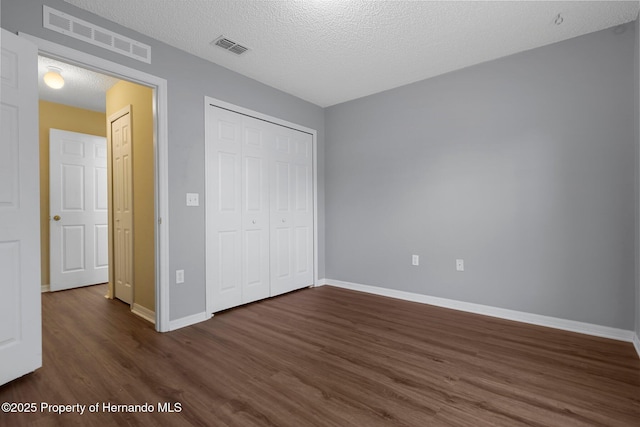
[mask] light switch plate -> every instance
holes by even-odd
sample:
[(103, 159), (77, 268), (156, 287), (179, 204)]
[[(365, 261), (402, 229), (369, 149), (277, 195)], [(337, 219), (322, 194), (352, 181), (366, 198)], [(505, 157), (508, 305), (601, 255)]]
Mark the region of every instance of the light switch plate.
[(184, 283), (184, 270), (176, 270), (176, 284)]
[(199, 194), (197, 193), (186, 193), (186, 205), (189, 206), (199, 206)]
[(456, 259), (456, 270), (459, 271), (464, 271), (464, 260), (462, 259)]
[(419, 255), (412, 255), (412, 265), (414, 266), (418, 266), (419, 264)]

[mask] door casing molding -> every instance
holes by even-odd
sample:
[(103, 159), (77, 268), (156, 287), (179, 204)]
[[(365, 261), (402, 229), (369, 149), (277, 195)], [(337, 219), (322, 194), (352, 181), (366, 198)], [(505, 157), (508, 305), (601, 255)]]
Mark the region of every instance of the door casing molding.
[(118, 78), (149, 87), (153, 88), (154, 138), (154, 163), (156, 171), (155, 182), (155, 231), (156, 239), (155, 258), (156, 278), (155, 289), (156, 311), (156, 330), (160, 332), (169, 331), (169, 226), (168, 183), (168, 105), (167, 80), (144, 72), (43, 39), (24, 33), (17, 34), (30, 41), (36, 45), (40, 54), (57, 59), (95, 71), (111, 75)]

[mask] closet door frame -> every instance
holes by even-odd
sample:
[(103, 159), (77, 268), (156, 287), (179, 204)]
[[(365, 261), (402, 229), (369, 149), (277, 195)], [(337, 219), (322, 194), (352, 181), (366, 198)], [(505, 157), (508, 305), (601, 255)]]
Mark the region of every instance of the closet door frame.
[[(212, 108), (219, 108), (243, 115), (262, 120), (312, 135), (312, 171), (313, 213), (313, 287), (318, 285), (318, 195), (317, 186), (317, 130), (313, 129), (275, 117), (232, 104), (212, 97), (204, 96), (204, 103), (205, 125), (205, 158), (209, 159), (210, 152), (213, 148), (211, 141), (210, 129), (208, 125), (212, 113)], [(210, 214), (212, 210), (211, 193), (211, 189), (206, 188), (206, 195), (205, 200), (206, 236), (214, 228), (213, 218)], [(206, 313), (214, 313), (214, 307), (213, 296), (208, 284), (208, 279), (206, 279), (207, 283), (206, 290)], [(205, 180), (207, 184), (210, 180), (212, 171), (207, 161), (205, 159)], [(209, 277), (212, 272), (209, 271), (210, 267), (207, 262), (205, 277)]]

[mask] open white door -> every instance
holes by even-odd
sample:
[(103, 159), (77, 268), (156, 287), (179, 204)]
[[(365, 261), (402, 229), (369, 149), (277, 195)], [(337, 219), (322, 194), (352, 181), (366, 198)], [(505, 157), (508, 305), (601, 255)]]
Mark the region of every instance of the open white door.
[(109, 277), (108, 236), (107, 158), (106, 138), (97, 136), (54, 129), (50, 129), (50, 230), (51, 290), (55, 291), (108, 282)]
[(132, 150), (131, 110), (129, 106), (108, 118), (109, 123), (108, 134), (111, 141), (112, 161), (113, 232), (114, 250), (113, 262), (114, 266), (114, 296), (124, 302), (133, 305), (134, 279), (133, 274), (134, 270), (133, 231), (133, 201)]
[(0, 385), (31, 372), (42, 366), (41, 300), (40, 293), (41, 288), (39, 234), (39, 155), (38, 132), (37, 51), (33, 44), (3, 29), (1, 33), (0, 144)]

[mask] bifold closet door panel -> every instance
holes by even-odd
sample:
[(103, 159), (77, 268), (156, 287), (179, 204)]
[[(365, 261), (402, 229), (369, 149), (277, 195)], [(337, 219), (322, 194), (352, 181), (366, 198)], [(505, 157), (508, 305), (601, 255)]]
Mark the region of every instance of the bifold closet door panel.
[(207, 123), (208, 128), (207, 135), (208, 152), (207, 213), (208, 220), (207, 235), (207, 295), (214, 312), (240, 305), (242, 301), (242, 242), (243, 238), (242, 215), (242, 147), (243, 129), (242, 116), (231, 112), (216, 109), (209, 112)]
[(294, 148), (292, 163), (292, 181), (291, 190), (293, 194), (292, 216), (294, 225), (293, 236), (294, 251), (293, 256), (293, 282), (296, 289), (313, 284), (313, 260), (314, 256), (313, 249), (313, 170), (312, 161), (313, 157), (312, 142), (312, 136), (305, 133), (294, 131), (292, 137)]
[(312, 142), (311, 135), (275, 125), (275, 148), (272, 153), (270, 166), (271, 250), (271, 295), (274, 296), (313, 284), (313, 269), (312, 265), (313, 253), (313, 215), (312, 178)]
[(270, 194), (271, 204), (270, 202), (271, 211), (270, 220), (271, 224), (270, 251), (271, 266), (270, 270), (271, 282), (271, 295), (275, 296), (295, 289), (293, 279), (293, 225), (291, 211), (291, 163), (288, 155), (290, 142), (289, 136), (279, 135), (276, 138), (277, 153), (271, 163), (270, 172), (271, 189)]
[(269, 154), (273, 146), (274, 134), (264, 122), (253, 118), (243, 117), (242, 163), (242, 293), (242, 304), (270, 297), (269, 252), (270, 227), (269, 222), (269, 185), (268, 166)]

